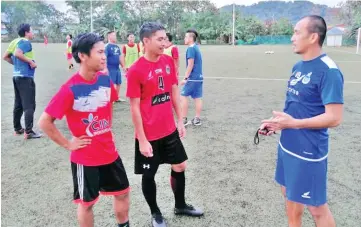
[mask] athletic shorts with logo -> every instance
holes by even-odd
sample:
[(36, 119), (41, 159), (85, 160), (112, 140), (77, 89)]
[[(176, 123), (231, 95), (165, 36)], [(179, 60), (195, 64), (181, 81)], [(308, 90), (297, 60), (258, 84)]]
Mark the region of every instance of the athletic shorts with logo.
[(113, 195), (113, 196), (125, 194), (129, 192), (130, 188), (129, 183), (125, 169), (121, 159), (118, 155), (118, 158), (113, 162), (109, 164), (98, 166), (86, 166), (72, 162), (71, 161), (71, 166), (73, 178), (74, 190), (74, 194), (73, 198), (75, 203), (80, 203), (86, 205), (90, 205), (95, 204), (99, 197), (99, 194), (106, 195)]
[(183, 87), (181, 91), (181, 95), (186, 97), (191, 96), (191, 98), (195, 99), (198, 98), (202, 98), (203, 94), (203, 81), (199, 80), (201, 81), (187, 81), (185, 85)]
[(109, 69), (109, 75), (112, 81), (115, 85), (119, 85), (122, 84), (121, 74), (120, 69)]
[(286, 196), (288, 200), (311, 206), (319, 206), (325, 204), (327, 201), (327, 158), (321, 161), (307, 161), (294, 156), (286, 152), (278, 145), (278, 154), (277, 165), (275, 173), (275, 181), (286, 188)]
[(176, 130), (171, 134), (169, 135), (154, 141), (149, 141), (152, 146), (153, 152), (153, 157), (146, 157), (141, 154), (138, 139), (135, 140), (135, 174), (142, 174), (146, 171), (152, 171), (156, 172), (160, 164), (178, 164), (182, 163), (188, 159), (187, 155), (179, 135), (178, 130)]

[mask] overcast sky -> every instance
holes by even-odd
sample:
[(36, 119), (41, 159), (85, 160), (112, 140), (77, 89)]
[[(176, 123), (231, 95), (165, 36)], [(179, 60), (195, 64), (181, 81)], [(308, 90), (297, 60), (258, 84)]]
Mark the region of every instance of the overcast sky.
[[(211, 0), (211, 2), (215, 3), (217, 7), (222, 7), (220, 6), (228, 5), (234, 3), (241, 5), (250, 5), (259, 2), (259, 0)], [(47, 2), (52, 4), (59, 10), (63, 12), (64, 12), (68, 9), (64, 0), (44, 0)], [(311, 0), (311, 2), (319, 4), (323, 4), (327, 5), (331, 7), (337, 6), (338, 3), (344, 1), (342, 0)]]
[[(210, 1), (214, 3), (219, 7), (226, 5), (235, 3), (241, 5), (250, 5), (259, 2), (259, 0), (212, 0)], [(311, 0), (311, 2), (318, 4), (324, 4), (329, 6), (332, 7), (336, 6), (338, 3), (344, 1), (342, 0)]]

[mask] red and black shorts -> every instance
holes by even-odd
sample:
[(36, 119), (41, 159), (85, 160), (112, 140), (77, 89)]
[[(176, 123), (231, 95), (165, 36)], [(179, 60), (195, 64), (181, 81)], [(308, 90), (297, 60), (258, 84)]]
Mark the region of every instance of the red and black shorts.
[(86, 166), (79, 164), (71, 162), (71, 166), (73, 178), (74, 190), (74, 203), (80, 203), (84, 205), (90, 205), (95, 204), (99, 197), (99, 194), (106, 195), (114, 195), (112, 196), (120, 195), (128, 193), (130, 189), (128, 180), (126, 172), (121, 159), (118, 157), (114, 162), (106, 165), (96, 166)]

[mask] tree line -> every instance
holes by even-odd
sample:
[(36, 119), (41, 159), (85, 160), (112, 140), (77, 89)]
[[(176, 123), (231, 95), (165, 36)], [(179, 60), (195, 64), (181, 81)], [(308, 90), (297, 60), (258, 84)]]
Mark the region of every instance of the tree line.
[[(232, 31), (232, 12), (219, 9), (209, 1), (142, 1), (127, 0), (123, 1), (92, 1), (93, 13), (93, 27), (95, 31), (101, 34), (105, 34), (111, 30), (115, 30), (121, 40), (126, 40), (127, 33), (132, 32), (137, 34), (141, 25), (147, 21), (157, 21), (163, 24), (169, 32), (173, 34), (176, 39), (181, 40), (186, 30), (190, 28), (196, 29), (200, 34), (200, 39), (205, 40), (218, 40), (221, 42), (230, 42)], [(90, 31), (90, 1), (65, 1), (69, 9), (66, 13), (59, 11), (52, 5), (44, 1), (2, 1), (2, 11), (6, 16), (5, 23), (9, 38), (13, 38), (17, 36), (16, 29), (19, 24), (24, 22), (29, 23), (39, 31), (37, 35), (41, 40), (44, 34), (48, 36), (50, 42), (64, 42), (65, 34), (70, 33), (74, 35), (85, 32)], [(293, 25), (290, 20), (286, 18), (282, 18), (263, 20), (258, 19), (257, 15), (246, 15), (237, 9), (235, 23), (235, 34), (237, 38), (246, 42), (252, 40), (255, 36), (270, 35), (291, 35), (293, 31)], [(361, 26), (361, 2), (349, 1), (340, 6), (342, 10), (339, 16), (340, 20), (355, 29)]]

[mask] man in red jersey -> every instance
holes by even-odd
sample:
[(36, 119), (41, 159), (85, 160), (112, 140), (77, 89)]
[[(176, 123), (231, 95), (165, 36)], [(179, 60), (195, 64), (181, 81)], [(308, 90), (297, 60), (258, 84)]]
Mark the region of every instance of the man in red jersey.
[[(145, 52), (144, 57), (141, 58), (131, 66), (128, 72), (127, 95), (130, 99), (132, 118), (134, 124), (136, 136), (135, 143), (135, 174), (142, 174), (142, 190), (145, 198), (150, 208), (152, 216), (152, 225), (158, 227), (166, 225), (161, 212), (156, 201), (156, 185), (154, 179), (155, 175), (160, 164), (166, 163), (171, 165), (171, 184), (175, 198), (175, 214), (195, 216), (203, 216), (203, 211), (185, 203), (185, 173), (187, 155), (180, 138), (185, 136), (185, 128), (183, 124), (180, 106), (180, 97), (175, 67), (173, 59), (163, 53), (166, 42), (166, 35), (164, 27), (157, 23), (150, 22), (142, 25), (140, 32), (140, 40), (144, 43)], [(173, 107), (177, 115), (178, 121), (178, 130), (177, 130), (173, 114)]]
[[(73, 75), (60, 89), (47, 106), (39, 121), (39, 126), (54, 142), (70, 151), (70, 156), (74, 187), (74, 202), (78, 204), (78, 219), (80, 227), (94, 227), (94, 220), (92, 208), (100, 194), (114, 196), (114, 210), (119, 227), (128, 227), (129, 193), (129, 184), (125, 169), (116, 149), (111, 128), (112, 122), (112, 103), (118, 99), (118, 94), (114, 87), (110, 77), (98, 72), (104, 69), (106, 65), (105, 46), (102, 38), (93, 33), (86, 33), (78, 36), (73, 45), (72, 53), (76, 62), (80, 64), (79, 72)], [(70, 141), (63, 136), (54, 124), (55, 119), (61, 119), (65, 116), (73, 137)]]
[(173, 37), (170, 33), (166, 33), (167, 38), (166, 39), (166, 46), (164, 52), (164, 54), (166, 54), (174, 59), (174, 63), (176, 68), (177, 76), (179, 75), (179, 51), (177, 46), (172, 43)]

